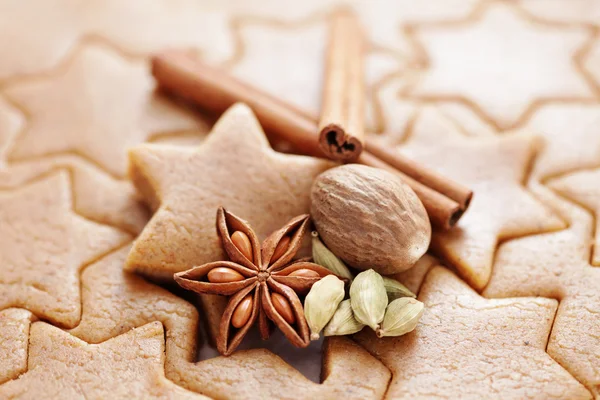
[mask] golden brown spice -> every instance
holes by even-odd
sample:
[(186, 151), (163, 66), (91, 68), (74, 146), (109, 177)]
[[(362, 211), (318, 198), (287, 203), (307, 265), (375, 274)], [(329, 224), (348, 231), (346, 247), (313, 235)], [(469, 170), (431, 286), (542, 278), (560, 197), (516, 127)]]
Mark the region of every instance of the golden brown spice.
[(396, 175), (383, 170), (356, 164), (350, 164), (330, 169), (317, 177), (311, 191), (311, 216), (321, 238), (327, 247), (336, 255), (352, 267), (363, 270), (372, 268), (382, 274), (392, 274), (401, 272), (411, 268), (428, 249), (431, 238), (431, 226), (425, 208), (414, 192)]
[(248, 260), (252, 262), (253, 260), (252, 250), (252, 246), (248, 237), (246, 234), (240, 231), (235, 231), (231, 236), (231, 240), (238, 249)]

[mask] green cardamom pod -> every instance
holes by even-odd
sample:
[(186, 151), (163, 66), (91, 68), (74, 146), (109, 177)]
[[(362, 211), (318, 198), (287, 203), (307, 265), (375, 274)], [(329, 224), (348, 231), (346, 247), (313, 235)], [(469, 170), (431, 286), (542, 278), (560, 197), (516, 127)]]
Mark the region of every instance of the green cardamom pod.
[(334, 275), (327, 275), (312, 286), (310, 291), (307, 295), (304, 302), (304, 311), (305, 317), (311, 332), (310, 340), (318, 340), (321, 331), (331, 319), (335, 312), (339, 304), (343, 299), (345, 295), (344, 282)]
[(349, 299), (341, 302), (330, 321), (324, 329), (324, 336), (332, 336), (347, 335), (355, 333), (361, 330), (365, 325), (359, 322), (355, 319), (350, 300)]
[(395, 300), (390, 303), (386, 309), (385, 316), (381, 325), (381, 328), (376, 331), (378, 337), (393, 336), (400, 336), (412, 331), (416, 326), (424, 311), (424, 304), (418, 300), (404, 297)]
[(315, 263), (328, 269), (338, 276), (352, 280), (353, 277), (347, 266), (332, 252), (322, 243), (317, 232), (313, 230), (312, 235), (312, 255)]
[(388, 301), (391, 302), (399, 298), (405, 297), (409, 297), (416, 298), (416, 295), (411, 291), (404, 285), (395, 279), (387, 277), (383, 277), (384, 283), (388, 297)]
[(354, 279), (350, 288), (350, 296), (351, 304), (356, 320), (361, 323), (367, 325), (376, 331), (383, 320), (388, 300), (384, 283), (382, 276), (372, 269), (359, 273)]

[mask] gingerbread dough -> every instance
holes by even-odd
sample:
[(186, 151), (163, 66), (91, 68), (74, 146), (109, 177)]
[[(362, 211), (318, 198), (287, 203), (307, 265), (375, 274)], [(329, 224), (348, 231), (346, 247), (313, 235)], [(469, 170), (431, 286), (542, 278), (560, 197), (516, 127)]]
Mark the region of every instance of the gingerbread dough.
[(73, 190), (73, 207), (75, 211), (83, 216), (96, 222), (113, 226), (133, 234), (137, 234), (142, 230), (149, 218), (149, 212), (139, 197), (133, 185), (129, 182), (115, 179), (99, 168), (74, 155), (65, 155), (63, 156), (38, 158), (32, 161), (13, 163), (0, 171), (0, 189), (8, 189), (17, 188), (54, 170), (63, 169), (69, 172), (72, 180)]
[(231, 57), (234, 50), (234, 42), (229, 25), (230, 17), (223, 9), (223, 4), (218, 2), (218, 7), (207, 7), (206, 3), (193, 0), (155, 0), (150, 4), (144, 0), (129, 0), (126, 4), (119, 0), (104, 0), (100, 2), (92, 2), (86, 8), (86, 28), (87, 32), (103, 37), (129, 53), (144, 55), (149, 55), (167, 48), (189, 48), (199, 52), (203, 58), (212, 63), (219, 63)]
[(97, 345), (90, 345), (47, 323), (37, 322), (31, 326), (30, 347), (27, 372), (17, 379), (0, 386), (0, 397), (14, 399), (58, 398), (165, 399), (209, 399), (179, 387), (164, 377), (163, 367), (164, 359), (164, 331), (160, 322), (153, 322)]
[(21, 309), (11, 308), (0, 311), (0, 384), (10, 379), (16, 378), (19, 374), (25, 371), (27, 367), (28, 348), (29, 340), (29, 332), (31, 323), (34, 318), (31, 312)]
[(447, 269), (437, 266), (428, 274), (418, 298), (425, 303), (425, 311), (415, 331), (400, 337), (377, 339), (373, 333), (366, 330), (357, 335), (358, 342), (370, 351), (392, 370), (393, 378), (386, 395), (388, 399), (441, 398), (490, 398), (591, 399), (590, 393), (564, 369), (545, 352), (547, 339), (550, 332), (557, 304), (556, 300), (537, 298), (514, 298), (498, 300), (485, 300)]
[(7, 150), (12, 142), (17, 133), (21, 130), (24, 124), (24, 119), (22, 114), (16, 109), (8, 103), (5, 99), (0, 97), (0, 167), (2, 167), (5, 162), (5, 158)]
[(597, 322), (600, 311), (600, 296), (597, 290), (597, 284), (600, 280), (600, 271), (589, 264), (591, 249), (589, 240), (593, 231), (593, 220), (587, 212), (557, 197), (547, 191), (538, 191), (538, 195), (562, 213), (569, 222), (569, 228), (558, 232), (528, 237), (507, 242), (499, 248), (493, 274), (490, 282), (483, 294), (488, 297), (529, 296), (533, 295), (555, 298), (560, 301), (559, 307), (547, 348), (548, 353), (590, 389), (597, 396), (599, 395), (600, 375), (599, 369), (600, 363), (600, 327)]
[(0, 309), (11, 307), (22, 307), (31, 311), (37, 316), (62, 327), (74, 327), (79, 320), (81, 311), (79, 274), (85, 265), (130, 239), (129, 235), (115, 229), (92, 222), (74, 213), (72, 209), (72, 195), (68, 173), (59, 171), (17, 189), (0, 192), (0, 233), (1, 241), (0, 262), (3, 271), (0, 277)]
[(37, 0), (24, 2), (19, 0), (8, 0), (0, 3), (0, 15), (2, 19), (0, 26), (0, 46), (3, 50), (3, 56), (0, 60), (0, 81), (16, 76), (37, 72), (54, 67), (64, 57), (75, 44), (81, 31), (81, 8), (76, 0), (61, 0), (51, 3), (41, 0)]
[[(243, 45), (244, 51), (232, 60), (229, 69), (235, 76), (279, 97), (298, 107), (316, 119), (320, 110), (322, 83), (325, 65), (324, 61), (317, 62), (314, 60), (324, 60), (326, 50), (328, 29), (327, 22), (328, 13), (318, 13), (306, 18), (291, 20), (284, 24), (280, 19), (248, 18), (240, 18), (234, 26), (238, 39)], [(381, 101), (376, 94), (388, 76), (407, 71), (408, 57), (404, 54), (383, 47), (372, 45), (366, 48), (364, 64), (367, 93), (366, 125), (369, 130), (378, 132), (386, 130), (383, 113), (387, 104), (385, 100)], [(278, 63), (266, 68), (263, 61), (275, 52), (278, 56)]]
[[(416, 160), (470, 187), (475, 194), (469, 209), (454, 230), (433, 232), (432, 247), (436, 253), (456, 268), (464, 279), (476, 289), (482, 289), (487, 283), (491, 274), (494, 255), (498, 242), (509, 238), (564, 228), (564, 222), (547, 207), (530, 194), (523, 186), (529, 164), (535, 154), (537, 142), (531, 135), (513, 134), (476, 138), (465, 137), (437, 111), (427, 107), (419, 115), (407, 140), (400, 144), (399, 151)], [(435, 140), (436, 146), (430, 145)]]
[(520, 0), (520, 4), (523, 8), (536, 17), (546, 20), (550, 20), (556, 22), (566, 22), (577, 23), (586, 22), (591, 24), (596, 23), (600, 20), (600, 4), (594, 0), (571, 0), (566, 8), (565, 3), (561, 0)]
[(7, 96), (23, 108), (28, 116), (28, 122), (24, 132), (17, 136), (8, 157), (12, 161), (52, 154), (73, 153), (81, 155), (117, 177), (124, 177), (127, 164), (127, 148), (145, 141), (152, 135), (161, 134), (170, 131), (193, 130), (196, 125), (193, 115), (162, 97), (154, 94), (154, 85), (147, 62), (139, 59), (127, 59), (104, 45), (88, 45), (79, 49), (67, 65), (47, 76), (11, 85), (6, 90)]
[(579, 169), (597, 167), (600, 161), (600, 137), (597, 127), (600, 123), (600, 106), (592, 104), (587, 105), (581, 104), (552, 104), (540, 108), (527, 124), (526, 129), (533, 132), (543, 139), (543, 150), (536, 159), (533, 166), (530, 180), (545, 183), (549, 180)]

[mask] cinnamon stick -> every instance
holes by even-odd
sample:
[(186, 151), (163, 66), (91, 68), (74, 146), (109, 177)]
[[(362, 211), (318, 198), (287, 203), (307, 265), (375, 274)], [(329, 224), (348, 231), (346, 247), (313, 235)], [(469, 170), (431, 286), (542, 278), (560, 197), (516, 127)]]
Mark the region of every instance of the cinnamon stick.
[[(244, 102), (251, 107), (265, 130), (280, 139), (291, 143), (300, 154), (325, 157), (318, 144), (316, 119), (286, 102), (238, 80), (221, 70), (206, 65), (190, 54), (179, 51), (167, 51), (152, 58), (152, 72), (162, 89), (185, 99), (204, 109), (220, 114), (237, 102)], [(464, 211), (457, 202), (426, 186), (408, 174), (398, 171), (388, 163), (384, 162), (367, 151), (363, 151), (357, 162), (364, 164), (386, 169), (400, 174), (406, 182), (419, 196), (429, 215), (432, 224), (443, 229), (448, 229), (456, 223)], [(431, 173), (411, 160), (405, 160), (422, 175), (431, 177)]]
[(319, 145), (328, 158), (345, 162), (355, 162), (363, 150), (365, 137), (364, 126), (365, 92), (363, 65), (363, 50), (364, 46), (362, 31), (357, 17), (351, 12), (345, 10), (336, 12), (333, 16), (331, 22), (325, 74), (325, 80), (319, 126)]

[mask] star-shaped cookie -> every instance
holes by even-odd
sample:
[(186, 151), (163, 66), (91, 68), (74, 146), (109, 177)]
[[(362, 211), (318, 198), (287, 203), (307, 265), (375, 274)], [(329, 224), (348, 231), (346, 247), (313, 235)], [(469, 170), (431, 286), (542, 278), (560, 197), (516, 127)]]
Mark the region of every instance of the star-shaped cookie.
[[(372, 109), (379, 114), (378, 119), (381, 123), (378, 132), (384, 132), (389, 140), (393, 134), (395, 140), (401, 140), (407, 130), (407, 128), (414, 119), (417, 110), (419, 106), (416, 102), (400, 99), (398, 95), (399, 91), (405, 88), (407, 84), (411, 79), (406, 76), (411, 74), (411, 70), (407, 70), (407, 73), (391, 74), (381, 80), (374, 88), (373, 98), (374, 98)], [(378, 135), (372, 134), (372, 140), (378, 140)]]
[[(533, 131), (544, 139), (543, 151), (539, 155), (534, 163), (528, 185), (530, 189), (540, 192), (547, 191), (545, 184), (554, 189), (559, 193), (596, 213), (600, 206), (600, 189), (597, 183), (598, 174), (596, 169), (600, 161), (600, 137), (598, 129), (600, 122), (600, 106), (593, 104), (554, 104), (545, 106), (539, 109), (527, 124), (527, 129)], [(593, 265), (600, 265), (600, 246), (596, 245), (592, 261)], [(600, 245), (600, 235), (597, 228), (596, 243)]]
[(72, 209), (72, 192), (67, 172), (62, 170), (17, 189), (0, 192), (0, 281), (0, 309), (11, 307), (26, 308), (37, 316), (59, 326), (72, 327), (79, 321), (81, 309), (79, 273), (85, 265), (128, 240), (130, 236), (118, 230), (89, 221), (74, 213)]
[[(123, 272), (123, 265), (129, 250), (127, 246), (88, 267), (82, 275), (82, 295), (83, 309), (81, 323), (69, 332), (89, 343), (98, 343), (152, 321), (160, 321), (166, 329), (166, 345), (165, 376), (180, 385), (212, 397), (238, 398), (242, 399), (259, 398), (281, 398), (290, 393), (304, 393), (307, 397), (326, 398), (344, 392), (354, 398), (380, 398), (390, 378), (389, 372), (383, 365), (364, 350), (346, 338), (334, 338), (325, 346), (324, 372), (325, 383), (319, 384), (310, 381), (276, 355), (265, 349), (242, 350), (229, 357), (218, 357), (196, 362), (196, 351), (198, 316), (196, 310), (191, 304), (134, 274)], [(354, 370), (367, 367), (374, 372), (357, 383), (352, 378)], [(258, 386), (255, 382), (264, 382)], [(272, 385), (265, 382), (277, 382)], [(224, 381), (221, 376), (228, 376)]]
[(104, 45), (84, 45), (65, 66), (49, 75), (9, 85), (6, 89), (6, 95), (26, 111), (29, 119), (24, 131), (16, 137), (8, 157), (13, 161), (60, 153), (73, 153), (83, 156), (117, 177), (124, 177), (127, 164), (127, 149), (148, 139), (151, 135), (171, 131), (192, 130), (196, 124), (193, 116), (159, 95), (154, 94), (154, 84), (147, 63), (140, 59), (126, 59)]
[(212, 132), (201, 146), (191, 149), (147, 144), (135, 148), (130, 152), (132, 180), (156, 212), (135, 242), (127, 261), (127, 269), (139, 271), (154, 278), (171, 280), (174, 273), (201, 264), (222, 259), (223, 255), (215, 226), (217, 207), (222, 206), (247, 220), (260, 238), (264, 238), (293, 217), (308, 212), (310, 187), (316, 176), (334, 164), (310, 157), (286, 155), (273, 151), (252, 111), (244, 104), (237, 104), (228, 110), (215, 125)]
[(592, 30), (584, 26), (552, 24), (527, 18), (509, 2), (489, 2), (464, 21), (415, 25), (414, 32), (427, 61), (428, 69), (421, 81), (406, 93), (411, 97), (436, 102), (462, 102), (470, 105), (485, 118), (495, 123), (499, 129), (508, 129), (520, 124), (530, 111), (538, 105), (549, 100), (594, 99), (594, 93), (577, 67), (575, 60), (578, 54), (592, 37)]
[(553, 179), (548, 182), (549, 187), (553, 189), (563, 196), (586, 208), (596, 216), (595, 243), (594, 249), (591, 261), (593, 265), (600, 266), (600, 168), (584, 170), (565, 175), (559, 178)]
[(28, 371), (19, 378), (8, 382), (0, 386), (0, 397), (15, 399), (52, 398), (96, 398), (129, 399), (139, 398), (150, 399), (208, 399), (201, 395), (190, 392), (176, 385), (165, 378), (163, 369), (164, 359), (164, 331), (160, 322), (153, 322), (97, 345), (90, 345), (51, 325), (41, 322), (36, 322), (31, 327)]
[(29, 338), (29, 332), (31, 323), (34, 318), (30, 311), (21, 309), (11, 308), (0, 311), (0, 384), (10, 379), (16, 378), (18, 375), (26, 370)]
[(172, 379), (181, 375), (177, 372), (178, 364), (192, 361), (196, 352), (196, 338), (199, 316), (194, 306), (164, 289), (148, 282), (137, 275), (123, 271), (124, 262), (132, 246), (126, 246), (101, 259), (87, 268), (81, 275), (82, 316), (79, 325), (68, 332), (89, 343), (99, 343), (122, 334), (132, 329), (154, 321), (161, 322), (167, 332), (165, 370), (166, 376)]
[(435, 252), (455, 267), (463, 278), (476, 289), (482, 289), (488, 282), (492, 268), (494, 253), (499, 242), (510, 238), (563, 228), (565, 223), (549, 209), (530, 194), (523, 186), (528, 167), (536, 151), (536, 142), (532, 136), (520, 134), (506, 134), (499, 136), (476, 138), (465, 137), (434, 108), (424, 108), (414, 123), (406, 141), (399, 146), (399, 151), (427, 166), (470, 187), (475, 193), (468, 211), (454, 230), (433, 232), (432, 247)]
[(550, 332), (557, 304), (555, 300), (538, 298), (484, 299), (447, 269), (437, 267), (430, 271), (421, 289), (419, 299), (425, 303), (425, 311), (416, 329), (411, 333), (395, 338), (378, 339), (366, 330), (357, 335), (358, 341), (392, 370), (394, 376), (385, 397), (397, 399), (429, 398), (443, 394), (445, 398), (502, 398), (591, 399), (590, 393), (564, 369), (545, 352), (547, 339)]
[(590, 239), (594, 230), (593, 218), (584, 210), (550, 193), (538, 190), (536, 194), (546, 202), (561, 212), (569, 222), (569, 228), (556, 232), (531, 236), (506, 242), (499, 247), (491, 280), (482, 295), (489, 297), (541, 296), (559, 299), (560, 303), (546, 351), (597, 396), (600, 395), (600, 327), (597, 320), (600, 313), (600, 294), (597, 289), (600, 278), (600, 269), (589, 264), (591, 253)]
[(140, 199), (133, 185), (129, 182), (116, 179), (97, 167), (74, 155), (63, 155), (52, 157), (43, 157), (29, 161), (12, 163), (8, 166), (0, 170), (0, 190), (17, 188), (54, 170), (64, 169), (69, 171), (72, 179), (73, 191), (73, 208), (79, 214), (98, 223), (114, 226), (135, 235), (142, 230), (149, 218), (148, 211)]

